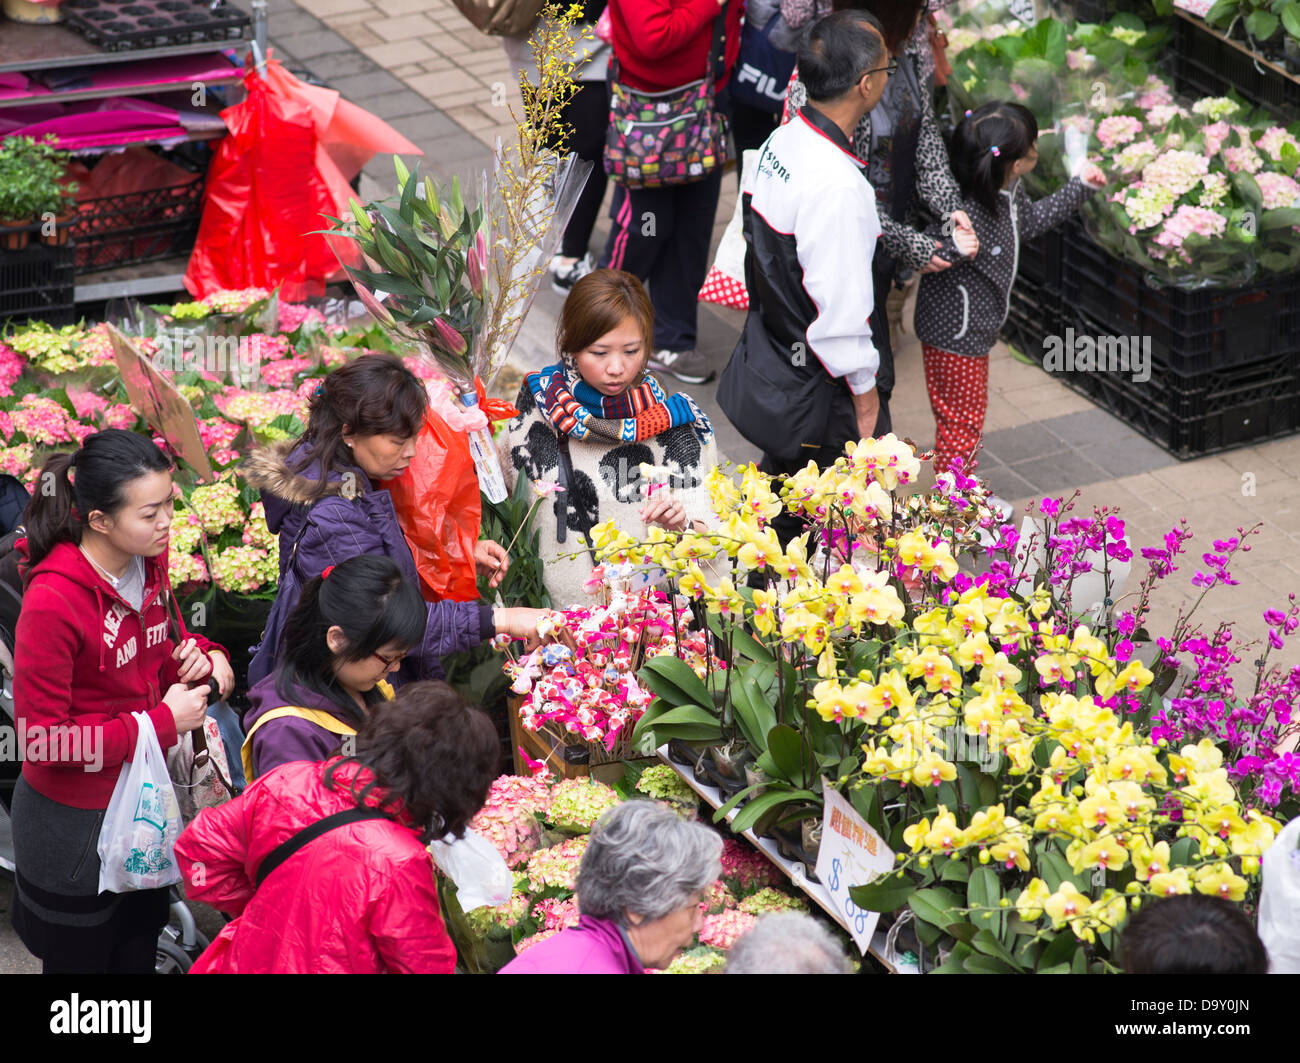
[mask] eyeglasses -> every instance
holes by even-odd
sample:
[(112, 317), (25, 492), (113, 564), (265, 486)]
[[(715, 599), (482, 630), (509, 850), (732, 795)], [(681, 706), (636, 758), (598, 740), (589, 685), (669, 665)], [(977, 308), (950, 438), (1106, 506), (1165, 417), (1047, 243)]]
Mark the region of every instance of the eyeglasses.
[(407, 655), (406, 653), (396, 655), (390, 658), (376, 651), (371, 656), (380, 660), (386, 667), (391, 669), (392, 667), (401, 663)]
[(885, 67), (877, 68), (864, 72), (860, 77), (865, 77), (878, 72), (886, 72), (888, 76), (892, 76), (897, 70), (899, 61), (896, 57), (890, 59), (888, 63)]

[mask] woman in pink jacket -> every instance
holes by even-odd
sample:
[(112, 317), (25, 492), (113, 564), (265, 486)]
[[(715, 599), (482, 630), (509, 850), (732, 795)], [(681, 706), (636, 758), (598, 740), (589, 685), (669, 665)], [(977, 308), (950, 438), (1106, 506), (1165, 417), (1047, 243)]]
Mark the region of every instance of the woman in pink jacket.
[[(368, 717), (355, 738), (355, 755), (319, 762), (288, 762), (256, 780), (238, 799), (200, 814), (177, 842), (176, 853), (188, 896), (235, 916), (191, 970), (195, 973), (451, 973), (457, 956), (441, 917), (429, 841), (449, 833), (459, 838), (486, 799), (498, 761), (498, 739), (490, 719), (442, 682), (428, 681), (405, 686), (395, 700)], [(318, 826), (325, 828), (313, 836), (303, 833)]]

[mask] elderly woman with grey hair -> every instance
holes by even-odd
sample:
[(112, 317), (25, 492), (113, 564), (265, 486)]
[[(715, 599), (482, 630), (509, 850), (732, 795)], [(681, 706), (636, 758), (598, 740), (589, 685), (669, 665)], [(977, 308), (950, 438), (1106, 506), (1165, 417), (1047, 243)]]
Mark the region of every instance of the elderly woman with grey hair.
[(630, 801), (611, 810), (598, 821), (582, 858), (576, 885), (580, 922), (526, 951), (502, 969), (502, 974), (639, 974), (649, 967), (666, 968), (699, 931), (701, 896), (720, 874), (721, 838), (706, 827), (681, 819), (675, 812), (650, 801)]
[(766, 914), (736, 942), (729, 954), (726, 969), (727, 974), (847, 974), (850, 969), (843, 950), (832, 934), (821, 924), (809, 916), (794, 912)]

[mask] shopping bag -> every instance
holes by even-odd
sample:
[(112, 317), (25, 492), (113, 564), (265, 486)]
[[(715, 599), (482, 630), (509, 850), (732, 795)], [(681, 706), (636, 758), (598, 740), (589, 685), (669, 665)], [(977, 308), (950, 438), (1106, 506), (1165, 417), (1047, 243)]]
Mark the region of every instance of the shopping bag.
[(1300, 817), (1287, 824), (1264, 853), (1262, 860), (1262, 889), (1258, 921), (1258, 933), (1267, 951), (1270, 963), (1269, 972), (1273, 974), (1300, 974), (1300, 852)]
[(227, 757), (217, 721), (212, 716), (205, 716), (203, 730), (206, 748), (196, 754), (193, 732), (188, 732), (167, 752), (167, 767), (183, 822), (188, 825), (203, 808), (217, 807), (235, 796)]
[(492, 907), (505, 903), (513, 893), (514, 876), (496, 847), (473, 831), (467, 830), (462, 838), (456, 839), (450, 834), (430, 844), (430, 851), (436, 864), (456, 885), (459, 904), (464, 912), (483, 906)]
[(99, 892), (125, 892), (170, 886), (180, 881), (181, 875), (175, 859), (174, 846), (182, 828), (180, 814), (156, 731), (150, 718), (144, 713), (133, 713), (139, 729), (133, 759), (122, 767), (105, 815), (98, 843), (100, 862)]
[[(714, 260), (698, 296), (699, 302), (709, 302), (741, 310), (748, 310), (749, 302), (744, 273), (746, 245), (743, 233), (743, 220), (742, 197), (738, 197), (733, 215), (724, 232)], [(760, 153), (754, 149), (744, 152), (742, 163), (742, 188), (748, 187)]]

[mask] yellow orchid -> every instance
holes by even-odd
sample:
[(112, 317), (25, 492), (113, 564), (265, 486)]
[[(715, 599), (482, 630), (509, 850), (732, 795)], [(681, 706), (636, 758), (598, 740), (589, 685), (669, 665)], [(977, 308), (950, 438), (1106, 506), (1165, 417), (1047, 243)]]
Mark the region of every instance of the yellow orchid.
[(681, 594), (688, 598), (696, 600), (703, 599), (709, 589), (706, 579), (697, 564), (691, 562), (687, 571), (679, 581), (678, 588)]
[(1232, 837), (1247, 832), (1247, 825), (1233, 806), (1210, 806), (1200, 810), (1193, 821), (1209, 835), (1228, 840)]
[(1268, 817), (1253, 809), (1247, 812), (1245, 817), (1246, 825), (1245, 830), (1230, 836), (1229, 842), (1233, 855), (1257, 856), (1270, 846), (1281, 827), (1277, 820)]
[(1220, 863), (1215, 865), (1202, 867), (1196, 871), (1194, 882), (1196, 891), (1203, 894), (1214, 896), (1233, 902), (1239, 902), (1244, 899), (1249, 885), (1247, 880), (1234, 874), (1227, 864)]
[(1066, 655), (1044, 654), (1035, 659), (1034, 664), (1035, 669), (1046, 683), (1051, 684), (1066, 682), (1072, 682), (1075, 678), (1075, 672)]
[(1011, 766), (1008, 772), (1012, 775), (1022, 775), (1028, 773), (1033, 766), (1033, 743), (1028, 740), (1007, 743), (1002, 750), (1011, 759)]
[(1160, 896), (1169, 896), (1189, 894), (1193, 891), (1189, 870), (1185, 867), (1177, 867), (1170, 870), (1152, 875), (1148, 882), (1149, 889), (1154, 894)]
[(1034, 830), (1041, 832), (1053, 832), (1072, 837), (1082, 829), (1082, 822), (1073, 803), (1061, 799), (1055, 802), (1043, 804), (1034, 822)]
[(832, 594), (848, 596), (861, 592), (864, 588), (862, 579), (851, 565), (845, 563), (826, 580), (825, 586)]
[[(1113, 780), (1108, 784), (1108, 788), (1114, 799), (1120, 803), (1130, 821), (1135, 821), (1156, 808), (1156, 800), (1137, 783), (1121, 777), (1115, 778), (1114, 769), (1117, 761), (1113, 760), (1106, 765), (1107, 776)], [(1129, 747), (1130, 751), (1136, 747)]]
[(996, 683), (1005, 688), (1014, 688), (1023, 677), (1022, 671), (1010, 663), (1005, 653), (999, 651), (994, 656), (992, 660), (982, 665), (977, 685), (986, 687), (991, 684)]
[(875, 685), (871, 689), (866, 700), (869, 707), (863, 715), (875, 714), (876, 718), (888, 712), (909, 711), (915, 707), (915, 698), (903, 676), (895, 668), (883, 671)]
[[(958, 647), (955, 655), (958, 663), (963, 670), (968, 671), (976, 667), (982, 668), (989, 663), (995, 660), (998, 655), (983, 632), (980, 632), (968, 638)], [(973, 608), (969, 606), (957, 606), (954, 613), (963, 608)]]
[(877, 439), (864, 439), (857, 443), (850, 441), (845, 448), (851, 468), (867, 471), (885, 490), (893, 491), (901, 484), (915, 482), (920, 470), (920, 463), (911, 447), (891, 433)]
[(1086, 661), (1091, 669), (1094, 676), (1099, 675), (1111, 660), (1105, 642), (1093, 635), (1087, 626), (1081, 625), (1076, 628), (1069, 650), (1081, 661)]
[(1181, 783), (1193, 775), (1211, 772), (1221, 767), (1223, 759), (1221, 752), (1210, 738), (1204, 738), (1195, 745), (1186, 745), (1182, 747), (1179, 754), (1170, 756), (1170, 766), (1175, 770), (1175, 781)]
[(1152, 877), (1169, 871), (1171, 858), (1169, 842), (1163, 841), (1158, 842), (1153, 846), (1149, 845), (1145, 838), (1139, 837), (1134, 843), (1131, 849), (1131, 856), (1138, 881), (1149, 881)]
[(967, 734), (972, 735), (988, 734), (1002, 721), (1002, 715), (992, 692), (985, 692), (968, 700), (963, 707), (963, 720)]
[(807, 562), (807, 555), (805, 537), (797, 536), (788, 543), (782, 559), (776, 562), (773, 566), (781, 577), (792, 581), (798, 579), (809, 580), (813, 578), (811, 570)]
[(1042, 917), (1044, 913), (1044, 904), (1052, 895), (1052, 891), (1041, 878), (1034, 877), (1017, 897), (1015, 903), (1016, 910), (1022, 920), (1032, 922)]
[(771, 527), (756, 531), (751, 529), (746, 542), (737, 549), (736, 557), (742, 567), (748, 570), (760, 570), (766, 567), (776, 568), (784, 558), (784, 554), (775, 531)]
[(744, 617), (744, 601), (729, 579), (721, 579), (716, 587), (708, 588), (705, 595), (708, 612), (718, 614), (724, 617)]
[(1132, 660), (1117, 674), (1107, 669), (1097, 676), (1095, 683), (1096, 690), (1101, 697), (1108, 698), (1117, 690), (1123, 690), (1130, 694), (1134, 694), (1150, 685), (1155, 675), (1138, 660)]
[(903, 833), (904, 842), (913, 853), (918, 852), (925, 847), (925, 840), (930, 830), (930, 824), (929, 819), (923, 817), (918, 823), (908, 826)]
[(755, 630), (764, 637), (771, 637), (776, 628), (777, 614), (777, 596), (775, 591), (755, 590), (753, 594), (753, 610), (750, 618)]
[(719, 514), (734, 510), (740, 503), (740, 495), (732, 477), (718, 466), (714, 466), (707, 475), (705, 484), (712, 508)]
[(1006, 822), (1004, 805), (1000, 803), (985, 809), (978, 810), (972, 815), (970, 823), (964, 832), (969, 843), (978, 843), (1002, 831)]
[(1023, 833), (1014, 829), (1020, 824), (1012, 817), (1007, 817), (1006, 824), (1013, 829), (990, 848), (991, 859), (1009, 869), (1014, 867), (1022, 871), (1029, 871), (1031, 866), (1028, 851), (1030, 839)]
[(1043, 912), (1051, 918), (1054, 929), (1059, 929), (1088, 909), (1093, 904), (1089, 897), (1078, 890), (1069, 879), (1062, 881), (1057, 891), (1042, 901)]
[(913, 679), (924, 678), (927, 691), (931, 693), (942, 690), (945, 694), (960, 689), (962, 684), (960, 674), (953, 669), (951, 660), (934, 646), (930, 645), (926, 647), (907, 664), (904, 674)]
[(1125, 896), (1112, 889), (1106, 889), (1096, 903), (1091, 906), (1086, 915), (1086, 922), (1089, 927), (1100, 932), (1110, 931), (1118, 927), (1125, 921), (1127, 914), (1127, 904)]
[(988, 630), (1002, 643), (1017, 642), (1019, 647), (1023, 647), (1032, 630), (1029, 619), (1019, 604), (1010, 599), (1005, 599), (994, 614), (988, 618), (989, 623)]
[(1081, 821), (1088, 830), (1101, 831), (1116, 827), (1126, 821), (1127, 817), (1123, 805), (1116, 800), (1108, 788), (1100, 787), (1094, 795), (1080, 802), (1078, 809)]
[(1072, 870), (1077, 874), (1089, 868), (1099, 867), (1109, 871), (1116, 871), (1128, 864), (1129, 854), (1117, 841), (1114, 837), (1106, 836), (1087, 844), (1080, 849), (1072, 865)]
[(852, 597), (850, 608), (850, 614), (855, 625), (859, 626), (865, 623), (886, 624), (892, 627), (900, 626), (905, 616), (905, 607), (894, 587), (886, 585), (878, 587), (869, 586)]
[(966, 842), (964, 833), (958, 826), (954, 817), (943, 804), (939, 804), (936, 810), (935, 818), (930, 828), (925, 834), (923, 841), (925, 846), (936, 852), (951, 852), (964, 846)]
[(1052, 607), (1050, 591), (1043, 587), (1038, 587), (1032, 594), (1028, 610), (1035, 620), (1041, 621)]
[(955, 765), (934, 754), (925, 756), (912, 766), (910, 775), (913, 783), (918, 786), (939, 786), (942, 782), (955, 780), (957, 775)]

